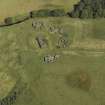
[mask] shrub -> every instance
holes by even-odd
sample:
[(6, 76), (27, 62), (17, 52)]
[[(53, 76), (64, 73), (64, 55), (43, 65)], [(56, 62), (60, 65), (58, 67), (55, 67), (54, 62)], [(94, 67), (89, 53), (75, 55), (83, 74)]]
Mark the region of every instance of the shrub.
[(5, 20), (5, 24), (9, 25), (15, 23), (13, 21), (13, 17), (7, 17)]
[(66, 14), (64, 10), (62, 9), (53, 9), (55, 10), (51, 10), (50, 15), (51, 16), (57, 17), (58, 16), (65, 16)]
[(36, 17), (37, 11), (35, 10), (31, 11), (30, 14), (31, 18), (32, 18)]
[(48, 9), (40, 9), (42, 10), (35, 11), (31, 11), (31, 13), (30, 13), (32, 18), (37, 17), (43, 17), (51, 15), (50, 14), (50, 10)]
[(22, 22), (30, 18), (30, 14), (28, 13), (29, 14), (18, 15), (14, 17), (7, 17), (4, 21), (6, 25), (10, 25)]
[(65, 12), (63, 9), (52, 9), (54, 10), (46, 9), (40, 9), (42, 10), (35, 11), (31, 11), (30, 14), (32, 18), (37, 17), (42, 17), (55, 16), (53, 17), (58, 16), (65, 16), (66, 13)]

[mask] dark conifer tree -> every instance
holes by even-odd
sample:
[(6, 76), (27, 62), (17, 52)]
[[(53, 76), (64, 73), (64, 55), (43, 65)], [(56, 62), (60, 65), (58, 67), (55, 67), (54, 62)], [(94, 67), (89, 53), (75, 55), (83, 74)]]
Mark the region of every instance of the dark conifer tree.
[(74, 5), (74, 7), (73, 11), (69, 12), (68, 15), (74, 18), (96, 18), (105, 17), (105, 0), (81, 0), (81, 1), (77, 3), (79, 4)]

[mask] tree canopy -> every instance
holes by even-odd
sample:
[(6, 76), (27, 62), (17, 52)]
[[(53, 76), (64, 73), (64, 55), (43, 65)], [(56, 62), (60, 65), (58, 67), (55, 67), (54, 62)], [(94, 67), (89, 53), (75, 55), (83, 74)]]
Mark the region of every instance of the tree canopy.
[(81, 0), (77, 3), (79, 4), (74, 5), (74, 9), (70, 12), (67, 14), (71, 17), (76, 18), (94, 18), (105, 17), (105, 0)]

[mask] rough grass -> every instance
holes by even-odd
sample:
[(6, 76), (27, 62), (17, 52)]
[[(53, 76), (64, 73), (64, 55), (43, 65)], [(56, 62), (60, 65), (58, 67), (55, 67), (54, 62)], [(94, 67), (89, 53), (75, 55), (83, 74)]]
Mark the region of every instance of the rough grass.
[[(96, 39), (96, 35), (98, 35), (98, 31), (99, 32), (96, 27), (97, 33), (93, 29), (93, 27), (92, 20), (85, 20), (73, 19), (65, 17), (61, 18), (35, 18), (34, 21), (40, 21), (45, 23), (45, 27), (44, 28), (35, 30), (32, 26), (32, 19), (28, 20), (23, 23), (12, 25), (14, 26), (0, 28), (0, 63), (0, 73), (5, 72), (7, 72), (13, 76), (13, 78), (17, 78), (21, 77), (24, 82), (28, 84), (28, 88), (19, 98), (14, 105), (39, 105), (43, 104), (48, 105), (100, 105), (100, 104), (104, 105), (105, 101), (105, 81), (104, 83), (105, 77), (104, 75), (105, 71), (105, 56), (104, 49), (100, 48), (96, 48), (96, 42), (102, 45), (103, 44), (105, 39)], [(70, 74), (74, 71), (81, 71), (79, 70), (83, 70), (83, 72), (88, 72), (89, 75), (91, 79), (91, 88), (89, 87), (90, 91), (83, 91), (82, 89), (78, 90), (77, 88), (73, 88), (69, 86), (67, 82), (67, 78), (68, 74)], [(56, 25), (56, 27), (60, 26), (64, 29), (64, 33), (66, 33), (71, 42), (71, 46), (65, 49), (56, 49), (56, 45), (57, 39), (60, 37), (59, 33), (54, 33), (54, 34), (48, 31), (48, 27), (51, 25)], [(43, 34), (48, 40), (50, 44), (48, 48), (44, 49), (39, 49), (35, 41), (35, 37), (40, 34)], [(59, 59), (55, 62), (53, 63), (45, 64), (43, 61), (43, 57), (48, 54), (52, 53), (56, 53), (61, 55)], [(100, 20), (100, 22), (94, 21), (94, 25), (98, 27), (98, 23), (105, 20), (103, 19), (104, 20)], [(85, 41), (85, 44), (84, 44), (80, 46), (76, 43), (78, 40), (78, 43), (83, 43), (80, 41)], [(88, 45), (93, 46), (94, 47), (89, 47), (86, 49), (87, 44)], [(90, 43), (86, 44), (88, 41)], [(72, 47), (74, 45), (77, 47)], [(101, 51), (102, 53), (100, 57), (100, 55)], [(67, 51), (71, 51), (72, 52), (67, 52)], [(100, 26), (101, 28), (101, 23)], [(103, 32), (104, 34), (104, 29)]]
[(53, 3), (53, 8), (55, 4), (56, 6), (56, 7), (60, 5), (65, 9), (67, 10), (71, 10), (73, 6), (73, 4), (77, 2), (79, 0), (65, 0), (67, 1), (63, 0), (51, 0), (53, 1), (49, 0), (0, 0), (0, 20), (3, 20), (5, 17), (12, 16), (19, 14), (25, 13), (30, 11), (36, 9), (36, 10), (41, 8), (45, 6), (44, 5), (48, 4), (46, 5), (52, 5)]

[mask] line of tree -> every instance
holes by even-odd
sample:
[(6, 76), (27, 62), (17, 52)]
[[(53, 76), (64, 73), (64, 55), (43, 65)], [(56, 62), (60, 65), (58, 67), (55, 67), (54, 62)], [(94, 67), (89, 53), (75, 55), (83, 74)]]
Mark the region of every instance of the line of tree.
[(23, 22), (26, 20), (31, 19), (29, 18), (42, 17), (59, 17), (66, 16), (66, 11), (65, 13), (64, 9), (51, 9), (53, 10), (47, 9), (42, 9), (38, 10), (35, 10), (25, 14), (19, 15), (13, 17), (9, 17), (5, 18), (4, 23), (6, 23), (0, 26), (6, 26), (15, 24)]
[(73, 11), (69, 12), (68, 13), (69, 16), (75, 18), (96, 18), (105, 17), (105, 0), (80, 0), (80, 2), (78, 2), (75, 6), (74, 4), (74, 8)]
[(66, 16), (66, 13), (64, 9), (51, 9), (53, 10), (47, 9), (41, 9), (37, 11), (35, 10), (36, 11), (31, 11), (30, 14), (32, 18), (37, 17), (61, 17), (59, 16), (63, 17), (61, 16)]

